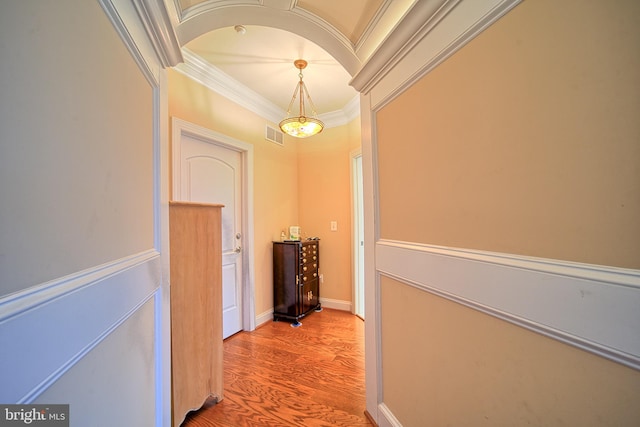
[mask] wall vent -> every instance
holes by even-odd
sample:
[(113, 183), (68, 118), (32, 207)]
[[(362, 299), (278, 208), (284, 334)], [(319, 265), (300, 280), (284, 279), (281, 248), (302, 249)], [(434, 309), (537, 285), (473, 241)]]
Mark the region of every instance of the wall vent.
[(284, 145), (283, 141), (284, 135), (281, 131), (268, 125), (266, 125), (266, 129), (265, 136), (266, 139), (279, 145)]

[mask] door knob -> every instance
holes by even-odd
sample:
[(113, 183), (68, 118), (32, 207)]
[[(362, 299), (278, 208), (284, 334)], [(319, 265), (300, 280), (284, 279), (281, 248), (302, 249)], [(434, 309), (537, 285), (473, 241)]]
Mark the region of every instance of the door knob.
[(239, 253), (240, 253), (242, 249), (241, 248), (240, 246), (239, 246), (235, 248), (234, 252)]

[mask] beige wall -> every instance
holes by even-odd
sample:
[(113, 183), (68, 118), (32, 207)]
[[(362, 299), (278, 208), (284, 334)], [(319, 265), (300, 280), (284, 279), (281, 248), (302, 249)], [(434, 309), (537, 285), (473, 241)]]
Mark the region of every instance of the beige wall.
[(404, 426), (560, 426), (635, 426), (640, 422), (640, 407), (636, 404), (640, 391), (640, 372), (631, 369), (455, 303), (384, 277), (381, 284), (382, 351), (384, 394), (385, 403)]
[[(164, 155), (154, 142), (154, 117), (163, 104), (155, 101), (154, 87), (111, 23), (122, 18), (142, 53), (152, 49), (142, 26), (135, 27), (135, 10), (119, 3), (77, 0), (4, 2), (0, 3), (0, 194), (0, 400), (5, 403), (69, 404), (74, 425), (119, 425), (154, 426), (170, 416), (169, 393), (170, 370), (168, 333), (169, 316), (162, 272), (163, 246), (156, 238), (165, 232), (154, 220), (158, 171), (153, 158)], [(160, 67), (152, 54), (144, 57), (153, 75), (160, 75)]]
[(17, 291), (149, 249), (154, 247), (153, 200), (152, 89), (97, 3), (21, 2), (2, 6), (0, 29), (2, 63), (0, 74), (0, 195), (0, 296)]
[[(376, 114), (381, 238), (500, 252), (640, 269), (640, 123), (637, 119), (640, 108), (640, 5), (634, 1), (601, 2), (529, 0), (521, 4)], [(639, 372), (385, 277), (381, 278), (381, 333), (384, 402), (404, 426), (445, 425), (638, 425), (640, 412), (634, 401), (640, 393)]]
[(380, 176), (381, 236), (387, 238), (640, 269), (640, 121), (637, 116), (640, 109), (640, 3), (633, 1), (599, 2), (527, 0), (377, 114)]
[[(351, 300), (351, 282), (344, 282), (350, 273), (350, 265), (345, 266), (344, 258), (336, 258), (336, 253), (348, 257), (350, 240), (343, 240), (349, 229), (350, 208), (349, 199), (348, 150), (359, 142), (359, 129), (357, 123), (326, 130), (320, 135), (304, 140), (286, 137), (284, 146), (277, 145), (264, 139), (266, 120), (173, 70), (169, 70), (169, 115), (185, 120), (253, 145), (254, 149), (254, 212), (255, 288), (256, 316), (273, 308), (272, 277), (272, 241), (280, 239), (280, 232), (292, 225), (300, 225), (306, 236), (319, 235), (322, 239), (322, 272), (329, 280), (321, 292), (321, 298)], [(317, 223), (318, 214), (320, 218), (336, 217), (342, 224), (339, 240), (325, 239), (327, 232)], [(323, 175), (332, 177), (331, 181), (322, 180), (313, 184), (313, 193), (306, 190), (309, 178), (313, 180), (318, 170), (329, 171)], [(317, 194), (322, 203), (314, 202), (315, 210), (311, 213), (307, 208)], [(342, 159), (340, 165), (335, 164), (335, 159)]]
[[(302, 230), (307, 237), (314, 236), (322, 238), (320, 243), (322, 251), (320, 271), (324, 279), (321, 290), (321, 298), (329, 298), (344, 301), (352, 301), (352, 261), (351, 257), (352, 245), (351, 190), (351, 163), (350, 152), (360, 147), (360, 122), (357, 118), (348, 125), (324, 130), (320, 135), (300, 141), (299, 146), (299, 199), (300, 223), (304, 226)], [(330, 231), (330, 221), (337, 221), (338, 227), (337, 231)]]

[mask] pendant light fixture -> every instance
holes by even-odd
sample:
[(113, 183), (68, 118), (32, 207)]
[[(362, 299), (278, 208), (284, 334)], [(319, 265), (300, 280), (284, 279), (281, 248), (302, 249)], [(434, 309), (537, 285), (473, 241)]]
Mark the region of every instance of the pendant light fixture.
[[(323, 131), (324, 125), (317, 117), (316, 111), (307, 89), (303, 81), (303, 75), (302, 71), (307, 65), (307, 61), (300, 59), (294, 60), (294, 65), (299, 71), (299, 81), (294, 91), (293, 96), (287, 110), (287, 117), (279, 123), (281, 130), (289, 135), (300, 138), (305, 138), (316, 134)], [(297, 116), (291, 116), (291, 110), (295, 101), (299, 95), (299, 110)], [(312, 117), (306, 116), (305, 101), (305, 97), (311, 109)]]

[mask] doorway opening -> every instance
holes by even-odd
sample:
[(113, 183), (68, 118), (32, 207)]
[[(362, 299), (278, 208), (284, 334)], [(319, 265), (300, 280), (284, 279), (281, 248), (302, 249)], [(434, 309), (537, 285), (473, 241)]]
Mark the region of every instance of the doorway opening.
[(362, 158), (361, 149), (351, 151), (351, 177), (352, 199), (352, 226), (353, 234), (352, 238), (353, 256), (353, 313), (364, 320), (364, 232), (363, 182), (362, 167)]

